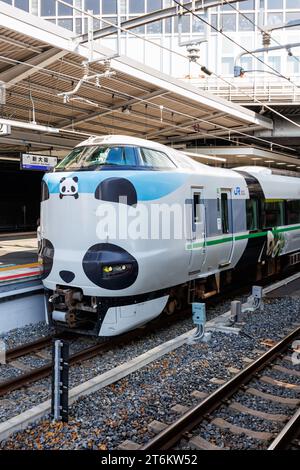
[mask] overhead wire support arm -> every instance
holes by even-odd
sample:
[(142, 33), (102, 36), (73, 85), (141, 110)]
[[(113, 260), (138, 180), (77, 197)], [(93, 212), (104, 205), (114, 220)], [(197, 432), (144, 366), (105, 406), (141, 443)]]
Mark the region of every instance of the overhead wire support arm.
[[(263, 52), (267, 52), (271, 51), (278, 50), (286, 49), (289, 55), (292, 55), (291, 50), (292, 48), (300, 46), (300, 42), (296, 42), (298, 43), (291, 43), (283, 45), (274, 46), (268, 47), (268, 46), (260, 48), (247, 52), (242, 52), (236, 57), (234, 65), (234, 75), (235, 77), (240, 76), (240, 72), (239, 74), (238, 71), (243, 71), (242, 67), (238, 65), (242, 57), (249, 54), (251, 55)], [(279, 73), (276, 75), (280, 77), (280, 74)], [(266, 71), (266, 72), (271, 73), (271, 72)]]

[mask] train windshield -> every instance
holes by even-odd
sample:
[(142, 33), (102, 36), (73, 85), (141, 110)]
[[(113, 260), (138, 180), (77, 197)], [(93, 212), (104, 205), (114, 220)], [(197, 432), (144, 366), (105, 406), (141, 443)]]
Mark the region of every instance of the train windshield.
[(142, 147), (111, 145), (105, 145), (101, 146), (84, 146), (75, 148), (56, 166), (55, 171), (68, 171), (91, 170), (98, 170), (104, 168), (133, 167), (141, 169), (165, 169), (176, 168), (175, 164), (165, 153), (158, 150)]
[(88, 169), (89, 170), (93, 170), (98, 169), (104, 166), (136, 166), (136, 155), (133, 147), (113, 146), (87, 146), (85, 147), (78, 147), (74, 149), (56, 166), (55, 171), (82, 170)]

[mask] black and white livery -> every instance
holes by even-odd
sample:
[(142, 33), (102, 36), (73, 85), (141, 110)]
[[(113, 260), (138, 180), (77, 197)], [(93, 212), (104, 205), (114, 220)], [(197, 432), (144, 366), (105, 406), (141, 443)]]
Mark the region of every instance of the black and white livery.
[(51, 173), (46, 174), (43, 181), (41, 211), (41, 257), (44, 271), (43, 281), (47, 296), (47, 321), (59, 327), (93, 335), (108, 336), (116, 335), (147, 322), (165, 311), (171, 313), (188, 301), (205, 299), (244, 276), (256, 282), (272, 274), (300, 261), (300, 178), (282, 175), (279, 171), (261, 167), (241, 167), (234, 170), (213, 168), (192, 160), (180, 152), (157, 143), (126, 136), (93, 137), (77, 146)]

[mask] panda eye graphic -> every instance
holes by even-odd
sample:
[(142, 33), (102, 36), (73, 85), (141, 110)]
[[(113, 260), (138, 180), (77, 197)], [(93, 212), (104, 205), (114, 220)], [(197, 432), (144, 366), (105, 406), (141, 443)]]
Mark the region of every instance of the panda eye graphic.
[(61, 189), (62, 192), (65, 192), (66, 191), (66, 187), (64, 185)]
[(73, 192), (77, 191), (76, 190), (74, 186), (71, 186), (71, 191)]

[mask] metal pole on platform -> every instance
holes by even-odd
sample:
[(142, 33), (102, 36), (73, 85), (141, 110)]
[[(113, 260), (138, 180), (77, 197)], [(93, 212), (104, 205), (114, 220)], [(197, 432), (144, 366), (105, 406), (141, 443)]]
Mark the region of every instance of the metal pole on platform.
[(68, 405), (69, 373), (69, 343), (62, 340), (55, 340), (53, 343), (53, 359), (52, 382), (51, 415), (54, 421), (59, 421), (68, 422)]

